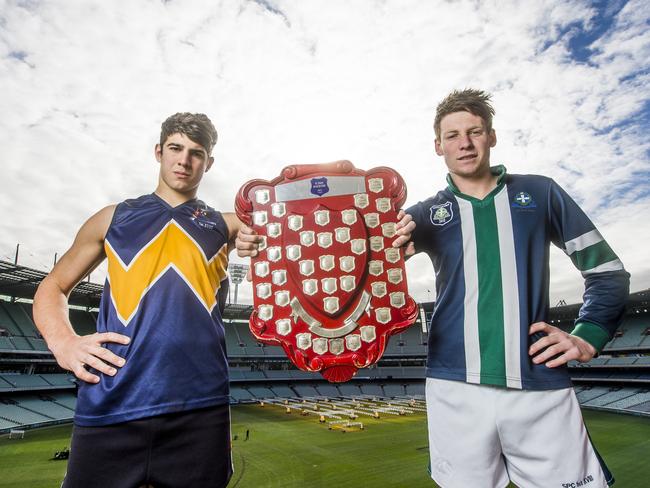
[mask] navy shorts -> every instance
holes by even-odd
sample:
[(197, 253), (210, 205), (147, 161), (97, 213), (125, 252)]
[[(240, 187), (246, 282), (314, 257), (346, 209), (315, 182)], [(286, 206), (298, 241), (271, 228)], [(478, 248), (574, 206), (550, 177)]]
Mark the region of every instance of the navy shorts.
[(74, 426), (67, 472), (62, 487), (67, 488), (136, 488), (149, 485), (158, 488), (202, 487), (221, 488), (227, 485), (232, 474), (229, 404), (191, 411), (167, 414), (106, 426), (92, 427)]

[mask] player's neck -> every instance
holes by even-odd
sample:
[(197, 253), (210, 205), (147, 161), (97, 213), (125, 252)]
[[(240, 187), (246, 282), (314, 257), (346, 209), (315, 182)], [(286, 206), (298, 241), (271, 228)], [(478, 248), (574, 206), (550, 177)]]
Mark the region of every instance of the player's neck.
[(195, 198), (197, 193), (197, 189), (194, 189), (188, 192), (179, 192), (174, 190), (163, 184), (159, 184), (154, 193), (172, 207), (176, 207), (182, 204)]
[(497, 185), (498, 176), (493, 174), (489, 170), (485, 173), (478, 176), (465, 176), (454, 174), (451, 175), (452, 180), (460, 192), (464, 194), (480, 200), (486, 197)]

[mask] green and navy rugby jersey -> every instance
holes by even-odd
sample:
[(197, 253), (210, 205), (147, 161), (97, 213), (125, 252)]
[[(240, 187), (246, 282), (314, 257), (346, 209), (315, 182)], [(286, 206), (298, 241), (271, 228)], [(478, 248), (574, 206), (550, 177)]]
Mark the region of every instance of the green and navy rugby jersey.
[(426, 252), (432, 260), (436, 276), (437, 299), (429, 330), (427, 376), (431, 377), (514, 388), (540, 390), (566, 387), (571, 385), (566, 367), (553, 368), (533, 364), (528, 353), (529, 345), (538, 338), (529, 339), (528, 326), (539, 321), (547, 321), (549, 308), (549, 248), (551, 242), (563, 250), (581, 272), (585, 280), (584, 301), (573, 333), (583, 338), (600, 350), (620, 324), (629, 287), (629, 273), (589, 219), (572, 199), (550, 178), (533, 175), (509, 175), (502, 165), (491, 170), (498, 175), (497, 187), (482, 200), (462, 194), (448, 176), (448, 188), (408, 209), (417, 225), (413, 238), (417, 252)]
[(99, 373), (100, 383), (80, 383), (74, 421), (78, 425), (86, 426), (107, 425), (166, 413), (184, 411), (223, 404), (229, 402), (229, 386), (224, 327), (221, 319), (220, 303), (228, 262), (228, 230), (222, 215), (195, 198), (173, 208), (154, 193), (118, 204), (104, 241), (104, 248), (108, 262), (108, 274), (101, 301), (97, 325), (97, 332), (115, 332), (129, 336), (132, 341), (127, 345), (110, 343), (105, 346), (127, 362), (113, 377)]

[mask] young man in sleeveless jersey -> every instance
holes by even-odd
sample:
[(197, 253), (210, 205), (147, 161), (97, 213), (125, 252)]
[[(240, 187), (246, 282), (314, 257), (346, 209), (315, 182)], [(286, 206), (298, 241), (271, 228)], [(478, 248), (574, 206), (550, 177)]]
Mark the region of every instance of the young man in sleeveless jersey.
[[(492, 124), (493, 111), (488, 93), (470, 89), (452, 92), (438, 106), (434, 124), (436, 153), (443, 157), (449, 171), (447, 188), (406, 210), (417, 224), (412, 236), (416, 251), (429, 254), (436, 273), (437, 299), (429, 330), (426, 389), (431, 470), (431, 476), (442, 488), (506, 487), (510, 481), (522, 487), (555, 488), (574, 487), (603, 488), (614, 481), (589, 440), (565, 364), (570, 360), (589, 361), (605, 345), (621, 322), (629, 286), (629, 276), (621, 262), (580, 208), (552, 179), (541, 176), (508, 174), (503, 166), (490, 166), (490, 150), (498, 142)], [(549, 308), (549, 247), (551, 242), (564, 251), (585, 279), (584, 304), (571, 334), (547, 323)]]
[[(211, 121), (203, 114), (178, 113), (164, 121), (154, 155), (161, 166), (155, 192), (104, 208), (83, 224), (70, 248), (40, 285), (34, 300), (34, 320), (60, 366), (73, 372), (80, 381), (71, 446), (71, 456), (63, 486), (85, 488), (158, 486), (179, 487), (226, 487), (232, 473), (230, 449), (229, 386), (224, 330), (220, 307), (220, 290), (225, 290), (228, 252), (240, 225), (235, 215), (217, 212), (196, 197), (200, 182), (213, 163), (211, 153), (218, 135)], [(73, 288), (103, 260), (108, 259), (108, 275), (101, 301), (96, 334), (78, 337), (68, 319), (67, 298)]]

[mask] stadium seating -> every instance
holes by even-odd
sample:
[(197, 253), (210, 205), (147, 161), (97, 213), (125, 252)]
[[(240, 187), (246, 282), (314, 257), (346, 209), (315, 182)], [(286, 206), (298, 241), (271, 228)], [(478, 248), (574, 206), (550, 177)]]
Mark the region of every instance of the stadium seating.
[(617, 389), (611, 389), (605, 393), (589, 400), (589, 401), (583, 403), (583, 405), (597, 407), (604, 406), (630, 396), (629, 390), (625, 389), (615, 388)]
[(383, 386), (384, 391), (386, 396), (390, 397), (394, 397), (406, 395), (405, 390), (403, 385), (395, 384), (388, 384)]
[[(427, 333), (417, 324), (390, 338), (382, 361), (376, 365), (359, 370), (352, 381), (341, 384), (327, 383), (320, 374), (297, 370), (288, 362), (282, 349), (276, 346), (261, 345), (253, 337), (246, 323), (239, 321), (243, 317), (235, 315), (237, 322), (226, 319), (226, 345), (231, 364), (231, 403), (257, 402), (264, 398), (329, 397), (357, 397), (362, 395), (388, 397), (424, 397), (424, 383)], [(0, 431), (20, 426), (57, 422), (71, 419), (75, 404), (73, 375), (62, 372), (55, 373), (52, 355), (33, 324), (31, 303), (0, 300), (0, 353), (11, 360), (0, 371)], [(650, 325), (650, 315), (643, 313), (637, 314), (629, 311), (618, 335), (607, 344), (602, 355), (585, 364), (572, 361), (569, 365), (572, 378), (577, 382), (575, 390), (580, 403), (585, 407), (639, 413), (650, 416), (650, 336), (646, 333)], [(96, 331), (96, 314), (73, 306), (69, 312), (73, 326), (79, 334), (90, 334)], [(562, 316), (562, 321), (569, 323), (572, 319)]]
[(274, 386), (270, 386), (270, 388), (276, 397), (281, 397), (288, 398), (297, 396), (295, 392), (287, 386), (283, 385), (272, 385)]
[[(615, 337), (605, 345), (604, 351), (615, 349), (635, 349), (640, 347), (644, 341), (650, 336), (642, 335), (646, 328), (650, 327), (646, 315), (627, 315), (619, 329), (622, 335)], [(646, 345), (650, 345), (649, 341)]]

